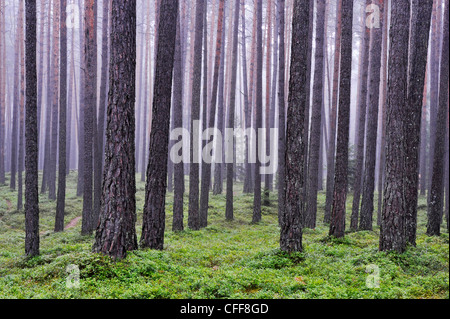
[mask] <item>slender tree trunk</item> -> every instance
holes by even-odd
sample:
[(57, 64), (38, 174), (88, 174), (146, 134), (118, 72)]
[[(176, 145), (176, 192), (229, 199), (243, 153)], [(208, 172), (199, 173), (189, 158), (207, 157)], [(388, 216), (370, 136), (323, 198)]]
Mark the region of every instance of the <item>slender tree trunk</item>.
[(254, 205), (252, 222), (255, 223), (260, 222), (262, 217), (261, 208), (261, 174), (260, 170), (261, 166), (259, 141), (261, 137), (260, 130), (262, 126), (263, 98), (262, 99), (263, 81), (262, 77), (263, 75), (263, 50), (262, 27), (263, 6), (262, 1), (257, 1), (257, 36), (256, 55), (257, 59), (256, 76), (256, 94), (255, 111), (256, 117), (255, 121), (256, 139), (255, 138), (256, 146), (256, 162), (254, 166)]
[[(219, 74), (218, 93), (217, 101), (218, 105), (217, 110), (217, 130), (223, 134), (224, 130), (224, 100), (225, 78), (225, 49), (226, 45), (225, 40), (226, 20), (225, 17), (223, 21), (222, 44), (220, 62)], [(214, 173), (214, 177), (213, 194), (216, 195), (222, 194), (223, 190), (223, 185), (222, 172), (223, 174), (222, 165), (222, 160), (217, 163), (215, 161)], [(226, 9), (224, 7), (224, 12)], [(223, 138), (221, 142), (223, 143)]]
[(336, 19), (337, 19), (335, 31), (335, 43), (334, 60), (333, 81), (332, 104), (330, 119), (330, 143), (328, 147), (327, 170), (326, 193), (326, 200), (324, 216), (324, 223), (330, 223), (331, 215), (332, 203), (334, 186), (335, 164), (336, 142), (337, 110), (339, 87), (339, 74), (340, 70), (341, 48), (342, 26), (342, 0), (338, 0), (336, 7)]
[[(368, 94), (369, 83), (368, 85), (370, 52), (371, 48), (371, 35), (372, 29), (366, 25), (366, 19), (363, 19), (363, 29), (364, 34), (363, 43), (361, 47), (361, 62), (359, 90), (358, 109), (359, 118), (357, 118), (356, 143), (356, 168), (354, 184), (354, 192), (350, 228), (353, 231), (358, 229), (358, 222), (360, 211), (360, 202), (361, 198), (364, 164), (364, 157), (366, 126), (366, 119), (368, 102), (369, 98)], [(365, 6), (368, 7), (371, 1), (366, 1)]]
[(406, 118), (407, 100), (408, 56), (410, 13), (410, 2), (403, 0), (399, 0), (391, 3), (391, 18), (390, 41), (389, 68), (386, 138), (386, 152), (384, 196), (381, 220), (380, 241), (380, 251), (389, 251), (394, 250), (400, 253), (404, 252), (406, 248), (405, 226), (406, 200), (403, 190), (406, 185), (405, 164), (404, 154), (406, 147), (404, 135), (404, 126)]
[[(215, 59), (213, 81), (210, 106), (209, 128), (213, 128), (215, 122), (218, 87), (221, 59), (223, 50), (222, 48), (223, 42), (222, 44), (224, 29), (223, 25), (224, 15), (224, 8), (225, 2), (224, 0), (220, 0), (219, 6), (216, 47), (215, 54)], [(202, 167), (202, 179), (203, 179), (201, 191), (200, 211), (201, 223), (201, 227), (206, 227), (207, 223), (209, 196), (209, 192), (211, 180), (211, 163), (205, 162)], [(212, 144), (214, 141), (210, 141)]]
[(441, 220), (443, 213), (444, 196), (443, 196), (445, 152), (446, 119), (449, 95), (448, 85), (449, 79), (449, 53), (448, 49), (449, 45), (449, 0), (445, 0), (445, 8), (443, 30), (443, 42), (442, 46), (439, 88), (439, 107), (437, 115), (437, 122), (434, 152), (433, 171), (431, 184), (430, 203), (428, 210), (428, 215), (427, 234), (431, 236), (439, 236)]
[(107, 90), (108, 61), (108, 44), (109, 22), (110, 0), (103, 0), (102, 35), (101, 58), (102, 56), (101, 68), (100, 89), (99, 93), (100, 97), (99, 103), (97, 129), (94, 153), (94, 192), (93, 215), (93, 227), (96, 228), (99, 220), (101, 200), (103, 169), (104, 140), (105, 136), (105, 117), (108, 89)]
[[(18, 168), (18, 191), (17, 210), (23, 210), (23, 181), (22, 174), (24, 170), (24, 153), (25, 151), (24, 146), (25, 130), (24, 126), (25, 91), (25, 80), (24, 41), (24, 32), (22, 24), (20, 27), (20, 55), (20, 99), (19, 106), (20, 104), (19, 129), (19, 145)], [(21, 19), (23, 22), (24, 8), (23, 1), (20, 5), (20, 11)]]
[[(382, 45), (384, 25), (385, 21), (380, 17), (380, 28), (372, 28), (372, 43), (370, 49), (370, 54), (369, 75), (368, 82), (369, 92), (367, 104), (368, 106), (368, 114), (366, 139), (365, 160), (364, 177), (362, 195), (362, 203), (360, 217), (360, 230), (373, 230), (374, 196), (375, 184), (376, 154), (377, 142), (378, 120), (380, 101), (381, 65), (382, 49)], [(384, 15), (385, 5), (384, 0), (378, 0), (377, 4), (380, 10), (380, 15)]]
[[(178, 128), (183, 128), (183, 103), (182, 99), (184, 82), (183, 79), (183, 62), (182, 41), (186, 41), (182, 38), (181, 19), (180, 15), (178, 15), (177, 22), (177, 32), (175, 48), (173, 78), (174, 76), (173, 109), (173, 127)], [(172, 227), (173, 231), (184, 231), (184, 222), (183, 224), (185, 182), (184, 173), (184, 164), (183, 160), (179, 163), (174, 164), (174, 192), (173, 215), (173, 222)], [(182, 136), (178, 142), (182, 142)]]
[(67, 160), (66, 156), (67, 120), (67, 39), (66, 16), (66, 10), (67, 0), (61, 0), (60, 17), (61, 18), (60, 35), (61, 46), (60, 47), (60, 72), (59, 85), (60, 89), (59, 106), (60, 111), (59, 118), (59, 166), (58, 185), (57, 202), (55, 224), (55, 232), (62, 232), (64, 228), (65, 199), (66, 193), (66, 172)]
[(78, 4), (80, 9), (80, 28), (79, 32), (80, 38), (79, 54), (80, 58), (80, 72), (79, 81), (80, 85), (79, 100), (79, 115), (78, 146), (78, 171), (77, 192), (77, 196), (83, 196), (84, 186), (84, 166), (85, 168), (84, 160), (85, 138), (84, 140), (85, 131), (84, 127), (85, 123), (84, 118), (85, 117), (84, 112), (85, 91), (86, 83), (86, 68), (84, 56), (85, 54), (85, 35), (84, 31), (85, 27), (85, 21), (83, 18), (84, 9), (83, 2), (85, 0), (78, 0)]
[(313, 88), (313, 97), (312, 110), (311, 127), (309, 147), (309, 162), (307, 167), (308, 171), (307, 186), (307, 198), (305, 222), (305, 227), (313, 229), (316, 227), (317, 206), (318, 186), (318, 177), (320, 150), (322, 126), (322, 115), (324, 88), (323, 82), (324, 64), (324, 55), (325, 49), (324, 45), (325, 29), (325, 18), (326, 0), (317, 0), (316, 28), (316, 32), (315, 66)]
[(84, 61), (86, 78), (85, 79), (84, 114), (84, 150), (83, 193), (82, 235), (90, 235), (96, 226), (94, 221), (93, 204), (93, 151), (95, 144), (93, 141), (96, 136), (94, 132), (95, 127), (96, 99), (97, 94), (96, 77), (97, 73), (96, 16), (96, 2), (93, 0), (85, 0), (85, 23), (84, 30), (85, 34), (84, 41), (85, 52)]
[[(236, 87), (238, 60), (238, 38), (239, 28), (240, 4), (240, 0), (235, 0), (234, 17), (234, 23), (232, 56), (231, 67), (231, 84), (229, 100), (228, 129), (234, 129), (235, 123), (236, 95)], [(234, 163), (227, 163), (227, 180), (226, 203), (226, 220), (234, 220), (233, 193), (233, 181)], [(234, 137), (231, 137), (231, 144), (232, 149), (227, 149), (231, 145), (226, 145), (226, 152), (230, 151), (235, 153), (234, 148)]]
[(286, 199), (285, 195), (286, 179), (285, 180), (286, 159), (285, 155), (286, 149), (286, 117), (285, 94), (285, 69), (286, 71), (285, 60), (285, 0), (278, 0), (278, 9), (277, 13), (279, 22), (278, 35), (279, 33), (279, 56), (278, 97), (279, 119), (278, 123), (279, 131), (278, 156), (278, 217), (280, 227), (283, 223), (282, 219), (285, 214), (285, 203)]
[(164, 246), (165, 214), (165, 199), (166, 195), (168, 151), (170, 122), (170, 111), (172, 92), (172, 86), (176, 33), (176, 24), (178, 13), (178, 0), (161, 0), (160, 7), (160, 22), (158, 28), (158, 44), (155, 73), (155, 84), (153, 98), (152, 127), (150, 137), (150, 154), (147, 172), (146, 195), (144, 209), (143, 226), (141, 238), (141, 247), (162, 250)]
[(204, 6), (204, 0), (196, 0), (196, 7), (195, 31), (194, 48), (194, 58), (193, 83), (191, 107), (191, 128), (190, 149), (191, 157), (189, 187), (189, 204), (188, 225), (191, 230), (198, 230), (200, 227), (199, 204), (199, 146), (199, 142), (196, 138), (195, 129), (199, 132), (201, 127), (199, 122), (200, 118), (201, 77), (202, 55), (203, 16)]
[(285, 176), (286, 180), (285, 193), (285, 209), (284, 214), (281, 219), (281, 225), (280, 246), (281, 250), (289, 253), (302, 251), (302, 225), (304, 210), (304, 195), (303, 188), (305, 184), (304, 176), (305, 174), (305, 145), (307, 142), (305, 133), (306, 129), (304, 120), (308, 92), (306, 92), (304, 83), (309, 79), (310, 74), (307, 73), (307, 64), (309, 23), (313, 22), (309, 20), (310, 0), (294, 0), (294, 10), (292, 24), (292, 50), (290, 72), (289, 96), (287, 120), (286, 145), (286, 154), (285, 158), (286, 164)]
[(411, 36), (410, 34), (409, 61), (408, 99), (407, 110), (407, 122), (405, 126), (406, 148), (406, 178), (405, 197), (407, 198), (406, 205), (406, 239), (408, 243), (414, 246), (416, 245), (418, 193), (419, 182), (420, 144), (421, 122), (423, 95), (425, 83), (428, 48), (431, 20), (432, 8), (433, 0), (422, 1), (412, 0)]
[(49, 189), (48, 198), (53, 201), (56, 200), (56, 180), (58, 145), (58, 132), (59, 110), (59, 80), (60, 76), (59, 67), (60, 62), (59, 58), (60, 44), (60, 1), (55, 1), (53, 5), (54, 14), (53, 27), (53, 66), (52, 104), (52, 116), (51, 145), (48, 178), (48, 185)]
[(134, 149), (135, 135), (135, 114), (134, 110), (135, 100), (136, 64), (136, 0), (112, 0), (111, 26), (110, 89), (107, 116), (107, 132), (105, 163), (100, 217), (93, 248), (93, 252), (102, 253), (116, 259), (121, 259), (126, 257), (127, 252), (138, 248), (135, 226), (136, 220), (136, 205), (135, 154)]
[(25, 60), (27, 81), (26, 92), (26, 133), (25, 184), (25, 254), (30, 257), (39, 255), (39, 207), (38, 184), (38, 138), (37, 115), (37, 76), (36, 53), (36, 1), (26, 0), (26, 42), (25, 46), (26, 62)]

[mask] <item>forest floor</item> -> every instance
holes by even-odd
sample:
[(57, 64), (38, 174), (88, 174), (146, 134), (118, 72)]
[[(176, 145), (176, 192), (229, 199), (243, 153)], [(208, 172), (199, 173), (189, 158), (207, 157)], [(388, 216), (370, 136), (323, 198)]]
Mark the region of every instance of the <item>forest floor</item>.
[[(209, 226), (201, 231), (188, 230), (178, 233), (171, 232), (173, 194), (168, 194), (165, 245), (164, 251), (143, 250), (131, 251), (125, 260), (115, 263), (107, 257), (91, 253), (94, 236), (81, 236), (81, 223), (82, 199), (76, 196), (76, 172), (72, 172), (68, 180), (66, 208), (66, 232), (53, 234), (56, 203), (48, 200), (46, 194), (40, 197), (40, 209), (41, 256), (29, 259), (24, 256), (24, 214), (14, 210), (18, 192), (11, 192), (7, 186), (0, 187), (0, 298), (37, 298), (41, 299), (92, 298), (115, 298), (122, 299), (141, 298), (192, 299), (203, 298), (267, 299), (287, 298), (312, 299), (316, 298), (335, 299), (380, 298), (384, 299), (449, 298), (449, 234), (445, 229), (439, 238), (426, 236), (426, 198), (420, 198), (417, 247), (409, 247), (405, 254), (378, 252), (379, 228), (374, 226), (374, 231), (347, 232), (344, 239), (336, 240), (328, 237), (328, 227), (322, 223), (325, 198), (323, 193), (319, 194), (318, 227), (314, 230), (304, 229), (304, 253), (287, 255), (279, 251), (279, 229), (277, 219), (276, 194), (271, 195), (272, 206), (263, 208), (262, 222), (251, 225), (253, 195), (241, 195), (242, 184), (236, 185), (235, 210), (235, 221), (225, 222), (225, 195), (212, 196), (210, 201)], [(137, 234), (140, 239), (145, 183), (137, 183)], [(70, 285), (77, 274), (67, 271), (69, 265), (75, 265), (79, 272), (79, 288)], [(350, 218), (352, 197), (348, 196), (347, 217)], [(185, 205), (185, 218), (187, 222), (187, 195)], [(379, 274), (379, 288), (374, 279)]]

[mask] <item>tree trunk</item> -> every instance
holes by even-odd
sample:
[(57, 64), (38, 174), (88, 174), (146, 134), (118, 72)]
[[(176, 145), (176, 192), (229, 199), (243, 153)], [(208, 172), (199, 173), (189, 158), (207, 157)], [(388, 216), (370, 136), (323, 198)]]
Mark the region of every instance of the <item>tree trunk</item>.
[(39, 207), (38, 184), (38, 138), (37, 115), (37, 76), (36, 53), (36, 1), (26, 0), (26, 34), (25, 49), (26, 59), (25, 63), (27, 84), (26, 89), (26, 133), (25, 184), (25, 254), (29, 257), (33, 257), (39, 255)]
[(99, 103), (97, 129), (94, 153), (94, 192), (93, 215), (93, 227), (96, 228), (98, 223), (101, 207), (101, 199), (103, 171), (103, 162), (105, 130), (105, 116), (108, 90), (107, 87), (108, 63), (108, 44), (110, 0), (103, 0), (103, 7), (102, 27), (101, 68), (100, 89), (99, 93), (100, 97)]
[[(359, 85), (358, 112), (359, 118), (355, 119), (358, 121), (357, 126), (355, 143), (356, 147), (356, 168), (354, 184), (354, 192), (351, 218), (350, 229), (354, 231), (358, 229), (358, 222), (360, 211), (361, 188), (363, 179), (364, 159), (365, 140), (366, 128), (366, 119), (368, 102), (369, 98), (367, 94), (369, 85), (368, 83), (371, 42), (371, 31), (373, 29), (366, 26), (366, 19), (363, 19), (363, 31), (364, 35), (363, 42), (361, 46), (361, 57)], [(369, 6), (371, 1), (366, 1), (365, 7)]]
[(84, 8), (82, 4), (82, 0), (78, 0), (78, 4), (80, 9), (80, 28), (79, 32), (80, 40), (79, 52), (80, 60), (80, 70), (79, 81), (80, 85), (79, 100), (79, 117), (78, 121), (79, 125), (78, 136), (78, 171), (77, 192), (77, 196), (82, 196), (84, 188), (84, 145), (84, 116), (84, 106), (83, 106), (85, 98), (86, 75), (85, 72), (86, 69), (84, 56), (85, 54), (85, 35), (83, 31), (85, 27), (85, 22), (83, 18)]
[(278, 97), (279, 119), (278, 123), (279, 131), (278, 156), (278, 213), (279, 225), (283, 224), (282, 219), (285, 214), (285, 203), (286, 199), (285, 186), (286, 188), (285, 172), (286, 164), (285, 166), (286, 138), (286, 117), (285, 94), (285, 69), (286, 71), (285, 60), (285, 0), (278, 0), (278, 5), (277, 18), (279, 21), (279, 26), (278, 30), (279, 36), (279, 56)]
[(138, 248), (135, 228), (136, 218), (136, 205), (135, 154), (134, 149), (135, 135), (135, 115), (134, 111), (135, 101), (136, 59), (136, 0), (112, 0), (111, 28), (110, 87), (107, 116), (107, 132), (105, 162), (100, 217), (93, 248), (94, 252), (108, 255), (115, 259), (121, 259), (126, 257), (127, 252)]
[(189, 187), (189, 204), (188, 225), (191, 230), (198, 230), (200, 227), (199, 204), (199, 141), (194, 139), (195, 135), (194, 131), (197, 130), (199, 131), (201, 127), (198, 121), (200, 120), (200, 110), (202, 58), (203, 22), (204, 0), (196, 0), (195, 38), (194, 47), (193, 82), (191, 109), (191, 128), (190, 149), (191, 157)]
[(437, 115), (436, 137), (435, 142), (434, 152), (433, 171), (431, 185), (430, 204), (428, 210), (428, 215), (427, 234), (431, 236), (440, 236), (440, 227), (443, 210), (444, 196), (443, 196), (445, 152), (446, 119), (449, 95), (448, 85), (449, 77), (449, 13), (449, 0), (445, 0), (445, 7), (443, 31), (443, 41), (441, 57), (442, 60), (440, 70), (439, 93), (439, 107)]
[[(234, 129), (235, 123), (236, 95), (236, 86), (238, 61), (238, 31), (239, 33), (240, 0), (235, 0), (234, 17), (234, 21), (233, 42), (231, 66), (231, 84), (229, 100), (229, 106), (228, 123), (227, 127), (230, 129)], [(227, 163), (227, 180), (226, 203), (226, 220), (234, 220), (233, 195), (233, 175), (234, 163)], [(234, 137), (232, 137), (230, 142), (232, 143), (232, 147), (231, 151), (235, 154), (234, 147)], [(228, 153), (230, 145), (225, 145), (226, 152)]]
[[(369, 79), (368, 80), (369, 91), (368, 100), (368, 112), (366, 140), (364, 178), (362, 194), (362, 200), (360, 218), (360, 230), (373, 230), (373, 224), (374, 198), (375, 180), (376, 158), (378, 120), (380, 101), (381, 64), (383, 32), (384, 26), (384, 20), (380, 17), (380, 28), (372, 28), (372, 42), (370, 50)], [(380, 15), (384, 15), (385, 5), (384, 0), (378, 0), (377, 4), (380, 11)]]
[[(224, 31), (224, 0), (220, 0), (219, 6), (216, 47), (215, 54), (215, 59), (213, 81), (210, 106), (209, 128), (213, 128), (215, 122), (218, 87), (221, 60), (223, 49), (222, 50), (223, 43), (222, 43)], [(202, 168), (202, 179), (200, 209), (201, 227), (206, 227), (207, 223), (209, 196), (209, 192), (211, 180), (211, 163), (204, 162)]]
[(97, 72), (96, 17), (96, 2), (93, 0), (85, 0), (85, 24), (84, 29), (85, 35), (84, 40), (85, 54), (84, 58), (85, 62), (85, 72), (86, 76), (85, 81), (84, 112), (84, 145), (83, 198), (82, 235), (90, 235), (96, 226), (94, 221), (93, 206), (93, 157), (94, 139), (97, 135), (94, 133), (95, 125), (96, 101), (97, 91), (96, 78)]
[(433, 0), (422, 1), (414, 0), (412, 3), (412, 10), (411, 29), (409, 53), (409, 68), (407, 118), (407, 122), (405, 126), (406, 148), (406, 178), (405, 197), (407, 198), (406, 205), (406, 239), (408, 243), (414, 246), (416, 245), (418, 197), (419, 175), (421, 122), (423, 97), (426, 75), (426, 70), (429, 38), (431, 21), (432, 8)]
[[(20, 27), (20, 54), (19, 52), (20, 60), (20, 99), (19, 106), (20, 104), (19, 129), (19, 145), (18, 168), (18, 191), (17, 210), (23, 210), (23, 181), (22, 174), (24, 170), (24, 138), (25, 130), (24, 126), (25, 90), (25, 84), (24, 45), (24, 32), (22, 24)], [(21, 17), (20, 19), (23, 21), (24, 9), (22, 1), (19, 9)]]
[(338, 96), (339, 88), (339, 74), (340, 68), (341, 48), (342, 26), (342, 0), (338, 0), (336, 7), (336, 19), (337, 19), (335, 31), (335, 43), (334, 60), (333, 81), (332, 104), (330, 119), (330, 137), (329, 139), (330, 143), (328, 147), (327, 168), (326, 195), (326, 200), (324, 216), (324, 223), (330, 223), (334, 185), (335, 165), (336, 141), (337, 111)]
[(316, 45), (315, 54), (315, 66), (313, 88), (313, 97), (312, 110), (311, 127), (309, 147), (309, 154), (307, 186), (307, 198), (305, 222), (305, 227), (313, 229), (316, 227), (317, 206), (318, 184), (318, 177), (320, 150), (322, 126), (322, 114), (324, 87), (323, 83), (324, 63), (324, 55), (325, 49), (324, 45), (325, 29), (325, 18), (326, 0), (317, 0), (316, 27), (316, 37), (315, 41)]
[(141, 247), (162, 250), (164, 246), (165, 214), (165, 204), (167, 177), (167, 170), (169, 135), (170, 123), (170, 111), (172, 92), (172, 86), (176, 33), (176, 24), (178, 13), (178, 0), (161, 0), (160, 5), (160, 21), (158, 29), (158, 45), (156, 62), (153, 100), (152, 123), (150, 138), (150, 154), (147, 172), (146, 195), (144, 208), (143, 225), (141, 240)]
[(380, 239), (380, 251), (390, 251), (394, 250), (400, 253), (404, 252), (406, 248), (405, 225), (406, 201), (405, 194), (403, 190), (406, 185), (405, 168), (406, 170), (404, 155), (406, 147), (404, 132), (407, 104), (408, 54), (410, 14), (410, 2), (405, 0), (399, 0), (391, 3), (391, 17), (390, 40), (388, 96), (386, 126), (386, 154), (385, 173), (384, 196), (381, 220)]
[(346, 204), (348, 184), (348, 161), (349, 139), (350, 104), (351, 100), (351, 77), (352, 55), (352, 36), (353, 14), (353, 0), (342, 0), (342, 45), (340, 73), (339, 102), (338, 124), (337, 137), (337, 147), (335, 169), (334, 192), (329, 235), (337, 238), (344, 237)]
[[(177, 19), (177, 31), (174, 61), (174, 88), (173, 99), (173, 128), (183, 128), (183, 98), (182, 100), (184, 82), (183, 79), (183, 62), (182, 41), (186, 41), (182, 38), (181, 21), (180, 14)], [(172, 227), (173, 231), (184, 231), (184, 225), (183, 223), (185, 182), (184, 173), (184, 163), (182, 160), (180, 163), (174, 164), (174, 192), (173, 215), (173, 223)]]
[(308, 38), (310, 18), (310, 0), (295, 0), (292, 24), (292, 50), (290, 72), (289, 97), (287, 119), (286, 146), (285, 160), (286, 165), (285, 176), (286, 180), (285, 193), (285, 209), (281, 225), (280, 246), (281, 250), (289, 253), (302, 251), (302, 225), (304, 210), (304, 193), (303, 189), (305, 184), (304, 173), (305, 175), (305, 145), (307, 142), (305, 133), (306, 129), (304, 119), (308, 92), (306, 91), (304, 83), (308, 80), (310, 76), (307, 72)]
[(60, 232), (64, 230), (65, 197), (66, 195), (66, 170), (67, 160), (66, 156), (67, 120), (67, 39), (66, 16), (66, 10), (67, 0), (61, 0), (60, 16), (61, 20), (60, 33), (60, 73), (59, 84), (60, 90), (59, 107), (60, 111), (59, 124), (59, 166), (58, 185), (57, 202), (55, 224), (55, 232)]

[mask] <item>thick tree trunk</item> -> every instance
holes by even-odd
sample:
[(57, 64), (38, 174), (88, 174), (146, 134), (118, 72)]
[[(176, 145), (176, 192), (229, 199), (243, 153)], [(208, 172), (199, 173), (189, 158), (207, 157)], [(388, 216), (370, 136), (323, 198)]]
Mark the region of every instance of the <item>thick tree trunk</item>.
[(286, 150), (285, 162), (286, 164), (285, 176), (286, 180), (285, 193), (285, 209), (284, 214), (281, 219), (281, 225), (280, 246), (281, 250), (289, 253), (302, 251), (302, 225), (304, 210), (304, 193), (303, 189), (305, 184), (305, 145), (307, 142), (305, 133), (307, 129), (304, 125), (305, 121), (305, 109), (308, 107), (306, 103), (309, 92), (306, 92), (304, 84), (311, 76), (307, 72), (308, 38), (310, 19), (310, 0), (295, 0), (292, 24), (292, 49), (290, 73), (289, 96), (287, 115)]
[(352, 54), (352, 37), (353, 15), (353, 0), (342, 0), (342, 44), (340, 74), (339, 101), (338, 123), (337, 136), (337, 147), (335, 169), (334, 192), (329, 235), (339, 238), (344, 236), (347, 192), (348, 186), (348, 162), (349, 140), (350, 105), (351, 93), (351, 76)]
[(428, 215), (427, 234), (431, 236), (439, 236), (443, 210), (444, 196), (443, 196), (445, 152), (446, 119), (449, 95), (448, 85), (449, 77), (449, 13), (449, 0), (445, 0), (445, 7), (443, 31), (443, 42), (442, 46), (439, 88), (439, 107), (437, 115), (437, 119), (436, 134), (434, 152), (433, 171), (431, 184), (430, 203), (429, 201)]
[(110, 89), (109, 95), (107, 117), (107, 133), (105, 161), (100, 217), (96, 233), (93, 251), (107, 255), (115, 259), (121, 259), (126, 257), (127, 252), (138, 248), (135, 226), (136, 220), (136, 207), (135, 152), (134, 148), (135, 136), (135, 115), (134, 111), (135, 99), (136, 64), (136, 0), (112, 0), (111, 26)]
[(424, 88), (425, 84), (428, 49), (433, 0), (422, 1), (414, 0), (412, 3), (411, 33), (410, 37), (408, 94), (407, 113), (407, 121), (405, 126), (406, 148), (406, 178), (405, 197), (407, 198), (406, 205), (406, 218), (405, 222), (407, 242), (415, 247), (416, 243), (417, 223), (417, 212), (419, 187), (420, 139)]
[(170, 121), (170, 111), (172, 92), (172, 86), (176, 33), (176, 24), (178, 13), (178, 0), (161, 0), (160, 9), (160, 21), (158, 29), (158, 45), (156, 62), (153, 101), (152, 122), (150, 140), (150, 154), (147, 172), (146, 195), (144, 209), (143, 226), (141, 238), (141, 247), (162, 250), (164, 246), (165, 214), (165, 203), (167, 180), (167, 168)]
[(406, 147), (404, 126), (406, 118), (407, 100), (408, 56), (410, 14), (410, 2), (405, 0), (399, 0), (391, 3), (390, 53), (389, 58), (389, 72), (386, 129), (386, 154), (385, 173), (384, 196), (381, 220), (380, 241), (380, 251), (396, 251), (400, 253), (404, 252), (406, 248), (405, 225), (406, 201), (404, 190), (406, 183), (405, 168), (406, 170), (404, 155)]
[(26, 34), (25, 49), (26, 59), (25, 57), (27, 83), (26, 90), (26, 133), (25, 184), (25, 254), (30, 257), (39, 255), (39, 207), (38, 184), (38, 138), (37, 115), (37, 76), (36, 53), (36, 1), (26, 0)]

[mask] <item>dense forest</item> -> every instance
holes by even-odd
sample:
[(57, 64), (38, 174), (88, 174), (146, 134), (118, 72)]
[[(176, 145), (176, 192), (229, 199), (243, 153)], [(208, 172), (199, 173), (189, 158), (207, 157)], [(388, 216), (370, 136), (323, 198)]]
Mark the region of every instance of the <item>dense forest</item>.
[[(169, 265), (185, 259), (198, 260), (187, 250), (213, 243), (208, 268), (220, 272), (221, 261), (210, 261), (229, 245), (240, 243), (231, 262), (231, 252), (224, 252), (223, 261), (231, 271), (243, 266), (252, 248), (257, 252), (248, 263), (282, 263), (274, 268), (283, 271), (290, 267), (306, 274), (296, 276), (294, 284), (307, 288), (281, 293), (284, 288), (262, 288), (263, 283), (247, 284), (242, 291), (268, 294), (261, 297), (292, 296), (310, 288), (305, 264), (330, 246), (349, 250), (340, 257), (349, 260), (365, 253), (353, 249), (371, 249), (363, 265), (404, 261), (400, 274), (407, 273), (412, 277), (417, 266), (423, 277), (437, 282), (427, 293), (422, 291), (429, 283), (414, 283), (422, 292), (409, 292), (405, 296), (448, 298), (449, 130), (449, 0), (37, 0), (0, 0), (0, 287), (7, 297), (25, 297), (8, 286), (28, 269), (34, 269), (41, 281), (64, 280), (67, 265), (81, 266), (82, 278), (103, 277), (95, 263), (116, 269), (106, 277), (119, 277), (124, 262), (137, 267), (139, 258), (162, 263), (148, 267), (174, 274)], [(60, 256), (69, 258), (55, 275), (46, 266), (61, 263)], [(379, 297), (395, 298), (399, 295), (387, 293)], [(180, 294), (170, 293), (161, 297), (174, 298)], [(212, 297), (228, 297), (216, 291)], [(311, 277), (321, 278), (310, 268)], [(341, 297), (353, 297), (347, 290)]]

